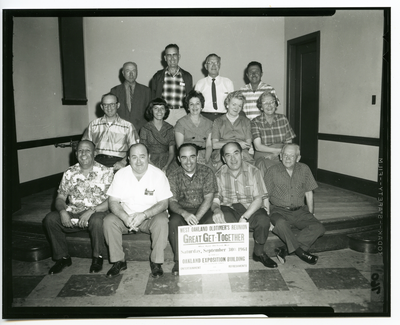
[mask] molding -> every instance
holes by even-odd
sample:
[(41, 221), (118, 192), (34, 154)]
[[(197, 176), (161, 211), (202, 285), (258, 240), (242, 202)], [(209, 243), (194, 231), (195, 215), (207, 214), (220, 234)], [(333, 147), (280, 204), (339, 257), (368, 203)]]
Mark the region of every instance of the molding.
[(57, 143), (63, 143), (68, 142), (77, 141), (81, 140), (82, 134), (78, 134), (80, 135), (75, 135), (59, 137), (44, 139), (35, 140), (20, 142), (17, 143), (17, 150), (27, 149), (45, 146), (54, 145)]
[(59, 185), (61, 181), (63, 175), (62, 171), (61, 173), (56, 174), (41, 178), (26, 182), (20, 184), (19, 189), (20, 196), (23, 197), (43, 191), (52, 188), (58, 188)]
[(62, 100), (62, 104), (65, 105), (77, 105), (75, 106), (82, 105), (87, 105), (87, 99), (65, 99), (63, 98)]
[(318, 140), (332, 141), (337, 142), (348, 143), (364, 145), (375, 146), (380, 146), (380, 139), (378, 138), (363, 137), (357, 136), (353, 136), (334, 134), (318, 133)]
[(373, 197), (378, 197), (378, 182), (368, 180), (347, 175), (325, 170), (319, 168), (317, 171), (317, 181), (335, 186), (348, 190), (366, 195)]

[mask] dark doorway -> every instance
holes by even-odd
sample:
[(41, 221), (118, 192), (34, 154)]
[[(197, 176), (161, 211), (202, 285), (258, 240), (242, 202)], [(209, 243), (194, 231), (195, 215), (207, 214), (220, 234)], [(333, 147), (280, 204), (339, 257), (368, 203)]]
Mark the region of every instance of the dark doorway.
[(320, 32), (316, 32), (297, 38), (288, 41), (288, 90), (287, 94), (288, 112), (289, 121), (297, 136), (293, 141), (301, 146), (301, 161), (309, 166), (315, 178), (318, 179), (317, 175), (318, 161), (318, 133), (319, 129), (318, 125), (319, 119), (319, 76), (320, 54)]

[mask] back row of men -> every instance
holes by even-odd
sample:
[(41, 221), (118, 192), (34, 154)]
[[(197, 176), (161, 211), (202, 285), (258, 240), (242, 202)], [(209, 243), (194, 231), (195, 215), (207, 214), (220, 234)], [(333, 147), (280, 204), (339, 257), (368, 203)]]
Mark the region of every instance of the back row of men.
[[(197, 163), (198, 147), (190, 143), (182, 144), (178, 149), (179, 166), (167, 176), (163, 171), (151, 164), (149, 150), (143, 143), (133, 144), (128, 151), (128, 165), (115, 173), (113, 168), (105, 166), (94, 160), (95, 144), (88, 140), (81, 140), (77, 146), (76, 155), (78, 162), (64, 173), (55, 203), (55, 210), (46, 215), (44, 222), (51, 244), (55, 265), (49, 270), (49, 274), (56, 274), (72, 264), (67, 245), (66, 234), (87, 229), (90, 234), (93, 257), (89, 272), (101, 272), (107, 243), (109, 250), (109, 259), (112, 265), (106, 276), (115, 277), (128, 268), (122, 244), (122, 235), (138, 231), (151, 234), (150, 270), (153, 277), (163, 276), (164, 251), (169, 241), (173, 250), (175, 263), (171, 273), (179, 276), (178, 226), (186, 225), (248, 222), (254, 238), (253, 259), (270, 268), (276, 268), (278, 264), (267, 255), (267, 240), (272, 222), (273, 231), (285, 244), (275, 250), (277, 259), (283, 264), (287, 255), (293, 253), (306, 263), (317, 264), (318, 257), (308, 252), (316, 239), (324, 234), (326, 228), (314, 217), (313, 191), (317, 185), (308, 166), (300, 162), (300, 147), (295, 144), (286, 144), (282, 149), (279, 163), (268, 168), (264, 180), (259, 169), (243, 160), (243, 150), (238, 142), (228, 142), (221, 149), (221, 157), (224, 164), (216, 173), (208, 166)], [(291, 226), (301, 229), (295, 237)], [(72, 220), (77, 220), (76, 226)]]
[[(152, 99), (162, 98), (170, 105), (171, 111), (166, 121), (174, 127), (177, 120), (186, 115), (183, 103), (184, 99), (193, 87), (192, 75), (178, 65), (181, 57), (178, 45), (170, 44), (165, 47), (164, 58), (167, 64), (166, 68), (156, 72), (150, 82), (150, 88), (136, 82), (138, 71), (137, 63), (127, 61), (122, 68), (122, 74), (125, 80), (122, 84), (112, 88), (110, 92), (118, 97), (120, 102), (119, 115), (124, 119), (131, 122), (138, 132), (146, 122), (144, 115), (146, 107)], [(228, 78), (220, 76), (221, 58), (215, 53), (207, 55), (204, 66), (208, 73), (208, 76), (198, 81), (193, 89), (202, 93), (206, 99), (202, 114), (212, 121), (226, 112), (224, 101), (228, 93), (233, 92), (234, 88), (233, 82)], [(274, 92), (274, 88), (260, 80), (263, 74), (261, 63), (253, 61), (247, 65), (246, 74), (250, 82), (240, 89), (247, 100), (242, 110), (250, 120), (259, 115), (260, 112), (256, 105), (256, 101), (263, 92), (267, 90)]]

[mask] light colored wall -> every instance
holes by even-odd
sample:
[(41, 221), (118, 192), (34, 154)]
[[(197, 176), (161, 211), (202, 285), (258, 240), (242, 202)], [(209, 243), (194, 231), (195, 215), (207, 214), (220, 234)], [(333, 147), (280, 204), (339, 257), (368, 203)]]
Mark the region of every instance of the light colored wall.
[(156, 71), (162, 69), (161, 54), (167, 44), (174, 43), (179, 44), (181, 56), (180, 66), (192, 74), (194, 83), (204, 76), (201, 71), (203, 62), (206, 56), (211, 53), (217, 53), (222, 59), (220, 75), (232, 79), (236, 90), (244, 85), (243, 72), (249, 62), (255, 60), (263, 64), (264, 75), (263, 80), (274, 86), (280, 99), (284, 102), (283, 92), (285, 79), (284, 74), (284, 18), (278, 18), (200, 17), (100, 17), (84, 18), (84, 32), (89, 114), (89, 120), (95, 119), (96, 104), (101, 100), (101, 95), (109, 91), (111, 87), (120, 83), (118, 76), (119, 70), (125, 61), (133, 61), (137, 63), (139, 72), (137, 81), (148, 86), (150, 79)]
[[(20, 17), (14, 19), (13, 62), (13, 71), (15, 98), (15, 106), (17, 137), (18, 142), (79, 134), (83, 132), (88, 123), (88, 106), (72, 106), (62, 105), (62, 86), (57, 18), (30, 18)], [(20, 183), (62, 172), (69, 166), (69, 155), (72, 149), (63, 149), (48, 146), (18, 151)]]
[[(335, 15), (331, 17), (305, 18), (285, 18), (285, 41), (317, 31), (321, 31), (320, 66), (320, 93), (319, 132), (324, 133), (368, 137), (379, 138), (382, 63), (383, 31), (383, 11), (377, 10), (337, 10)], [(352, 146), (342, 143), (335, 144), (334, 148), (336, 155), (332, 156), (332, 144), (325, 141), (319, 141), (318, 168), (337, 172), (341, 170), (343, 174), (377, 181), (377, 164), (376, 153), (379, 148), (364, 146)], [(376, 105), (371, 105), (372, 95), (376, 95)], [(355, 150), (358, 154), (352, 154), (351, 150)]]

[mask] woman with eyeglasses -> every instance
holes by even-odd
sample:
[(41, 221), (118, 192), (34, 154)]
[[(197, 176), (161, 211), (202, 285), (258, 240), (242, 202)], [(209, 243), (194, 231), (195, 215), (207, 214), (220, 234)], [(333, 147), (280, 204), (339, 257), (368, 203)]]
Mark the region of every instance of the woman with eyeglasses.
[(296, 137), (296, 136), (287, 119), (283, 114), (276, 113), (276, 110), (279, 104), (279, 100), (274, 92), (267, 90), (257, 99), (257, 106), (261, 113), (262, 114), (251, 120), (251, 129), (255, 151), (254, 158), (256, 161), (256, 166), (264, 173), (271, 166), (279, 162), (279, 155), (284, 144), (288, 143), (292, 143), (292, 139)]
[(150, 155), (150, 162), (167, 174), (178, 166), (175, 162), (175, 142), (173, 126), (164, 121), (168, 118), (170, 111), (169, 104), (164, 99), (156, 98), (150, 102), (145, 112), (145, 117), (149, 122), (143, 126), (140, 132), (140, 143), (144, 144), (148, 147)]

